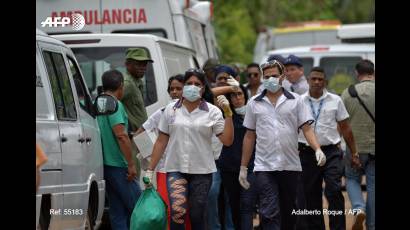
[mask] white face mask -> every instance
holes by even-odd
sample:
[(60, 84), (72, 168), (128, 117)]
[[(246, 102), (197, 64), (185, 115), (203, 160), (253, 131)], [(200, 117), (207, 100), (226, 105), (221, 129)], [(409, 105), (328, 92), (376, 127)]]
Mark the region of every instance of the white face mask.
[(244, 116), (246, 112), (246, 105), (243, 106), (238, 108), (235, 108), (235, 112), (239, 115), (240, 115)]
[(277, 92), (281, 87), (281, 85), (279, 83), (279, 78), (273, 77), (268, 78), (270, 79), (265, 79), (263, 80), (263, 84), (264, 88), (272, 92), (273, 93)]
[(201, 98), (200, 92), (201, 88), (197, 86), (193, 85), (185, 85), (183, 89), (183, 94), (182, 96), (186, 99), (191, 102), (193, 102)]

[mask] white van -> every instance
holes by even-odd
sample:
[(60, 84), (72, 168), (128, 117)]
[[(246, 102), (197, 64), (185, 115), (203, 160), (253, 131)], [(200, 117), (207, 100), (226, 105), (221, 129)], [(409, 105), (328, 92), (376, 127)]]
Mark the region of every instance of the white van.
[(119, 34), (71, 34), (69, 35), (55, 35), (54, 37), (66, 43), (73, 51), (78, 61), (87, 85), (94, 98), (97, 94), (97, 87), (102, 85), (101, 77), (104, 72), (110, 69), (116, 69), (124, 73), (126, 72), (125, 63), (125, 53), (128, 48), (144, 48), (150, 57), (154, 62), (148, 64), (147, 70), (143, 79), (144, 83), (144, 100), (148, 116), (171, 101), (167, 92), (168, 80), (170, 76), (177, 74), (183, 74), (190, 68), (200, 68), (195, 55), (195, 51), (179, 43), (153, 35)]
[(340, 95), (349, 85), (358, 82), (354, 72), (356, 63), (363, 59), (368, 59), (375, 63), (375, 44), (337, 44), (335, 45), (324, 45), (302, 46), (284, 49), (280, 49), (268, 52), (262, 59), (261, 64), (266, 61), (269, 56), (275, 54), (280, 54), (286, 58), (288, 55), (293, 54), (299, 57), (303, 64), (305, 75), (308, 75), (312, 67), (317, 66), (324, 68), (328, 81), (328, 85), (327, 87), (330, 91)]
[(90, 95), (78, 64), (73, 53), (64, 43), (48, 36), (37, 29), (36, 38), (36, 142), (42, 147), (48, 158), (47, 163), (42, 167), (40, 172), (41, 182), (36, 195), (36, 227), (43, 229), (93, 229), (100, 224), (104, 208), (105, 188), (105, 182), (103, 178), (103, 159), (99, 127), (96, 118), (96, 113), (92, 106)]
[(195, 50), (201, 67), (208, 58), (218, 58), (216, 39), (213, 26), (211, 22), (213, 12), (213, 6), (212, 1), (184, 0), (109, 0), (100, 1), (96, 0), (89, 1), (67, 0), (36, 0), (36, 26), (40, 28), (41, 24), (48, 17), (71, 17), (72, 14), (81, 14), (84, 18), (85, 27), (78, 31), (74, 31), (71, 26), (67, 26), (41, 27), (45, 32), (51, 35), (61, 34), (96, 33), (115, 33), (138, 34), (151, 34), (178, 42)]

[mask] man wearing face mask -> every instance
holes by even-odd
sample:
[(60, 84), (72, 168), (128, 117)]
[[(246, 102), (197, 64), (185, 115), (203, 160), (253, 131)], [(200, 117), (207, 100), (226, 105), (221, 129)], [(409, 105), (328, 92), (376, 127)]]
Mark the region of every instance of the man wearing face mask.
[(318, 165), (323, 166), (327, 159), (322, 151), (311, 126), (313, 118), (298, 94), (287, 91), (281, 85), (284, 78), (284, 66), (276, 60), (261, 65), (263, 73), (263, 83), (265, 90), (261, 93), (251, 98), (246, 107), (246, 111), (243, 125), (247, 128), (243, 142), (242, 157), (240, 169), (239, 182), (246, 189), (250, 187), (247, 178), (248, 171), (247, 167), (256, 143), (254, 170), (256, 177), (255, 184), (259, 194), (261, 225), (263, 229), (294, 229), (296, 224), (296, 214), (292, 213), (295, 207), (297, 186), (302, 169), (298, 149), (298, 133), (301, 129), (308, 143), (314, 150)]
[(285, 69), (286, 73), (286, 79), (284, 80), (283, 81), (282, 85), (286, 90), (297, 93), (297, 94), (301, 95), (308, 91), (309, 87), (305, 76), (304, 75), (304, 70), (303, 65), (299, 58), (296, 56), (291, 54), (289, 57), (284, 60)]

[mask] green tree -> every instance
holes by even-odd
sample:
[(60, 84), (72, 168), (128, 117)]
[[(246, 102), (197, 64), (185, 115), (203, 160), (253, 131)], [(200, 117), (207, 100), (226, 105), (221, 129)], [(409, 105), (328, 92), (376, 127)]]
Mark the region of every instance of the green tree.
[(214, 24), (221, 56), (221, 62), (226, 63), (237, 62), (248, 63), (252, 61), (253, 52), (253, 48), (256, 38), (256, 34), (253, 29), (252, 20), (246, 7), (244, 0), (216, 1), (214, 8), (215, 17)]

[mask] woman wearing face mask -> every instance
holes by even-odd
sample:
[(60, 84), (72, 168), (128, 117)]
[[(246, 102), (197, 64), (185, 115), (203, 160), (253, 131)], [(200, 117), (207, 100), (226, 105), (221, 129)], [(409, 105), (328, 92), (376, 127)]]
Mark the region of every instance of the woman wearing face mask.
[(159, 124), (159, 135), (153, 149), (151, 161), (145, 176), (152, 180), (153, 174), (152, 170), (155, 168), (166, 147), (167, 149), (167, 156), (165, 162), (165, 170), (167, 173), (167, 186), (169, 195), (171, 210), (171, 230), (184, 229), (185, 217), (188, 207), (192, 229), (198, 230), (205, 229), (205, 214), (208, 194), (212, 181), (212, 173), (216, 171), (216, 167), (211, 146), (212, 135), (216, 135), (223, 144), (228, 146), (232, 144), (233, 140), (233, 133), (232, 112), (229, 106), (228, 100), (223, 96), (219, 96), (217, 100), (218, 104), (224, 111), (225, 121), (220, 109), (202, 99), (205, 85), (205, 73), (201, 70), (195, 69), (191, 69), (185, 72), (182, 99), (174, 104), (169, 104), (165, 109)]
[[(168, 197), (166, 177), (165, 166), (166, 149), (164, 154), (160, 160), (156, 168), (157, 190), (167, 205), (168, 209), (168, 228), (169, 230), (170, 216), (170, 205)], [(177, 75), (170, 77), (168, 81), (168, 86), (167, 91), (171, 99), (170, 103), (174, 103), (182, 98), (182, 94), (184, 85), (184, 75), (178, 73)], [(165, 108), (166, 107), (159, 109), (148, 118), (137, 131), (135, 135), (141, 133), (146, 130), (156, 132), (158, 135), (158, 127), (161, 116)], [(189, 223), (189, 218), (186, 218), (187, 223), (186, 224), (186, 230), (191, 230)], [(145, 158), (147, 159), (141, 160), (142, 164), (150, 158)]]
[[(254, 176), (252, 172), (253, 168), (253, 159), (250, 160), (248, 166), (248, 180), (251, 186), (246, 190), (241, 187), (238, 180), (242, 154), (242, 146), (243, 140), (246, 130), (246, 128), (242, 125), (245, 114), (248, 97), (246, 89), (244, 86), (240, 85), (238, 89), (233, 92), (226, 95), (226, 96), (229, 101), (233, 113), (234, 137), (234, 143), (230, 146), (223, 146), (223, 148), (219, 160), (218, 165), (221, 172), (222, 181), (224, 188), (227, 192), (232, 213), (232, 217), (235, 229), (253, 229), (253, 213), (256, 202), (256, 192), (253, 184)], [(254, 159), (254, 153), (252, 157)]]

